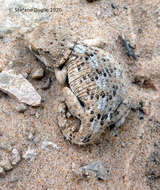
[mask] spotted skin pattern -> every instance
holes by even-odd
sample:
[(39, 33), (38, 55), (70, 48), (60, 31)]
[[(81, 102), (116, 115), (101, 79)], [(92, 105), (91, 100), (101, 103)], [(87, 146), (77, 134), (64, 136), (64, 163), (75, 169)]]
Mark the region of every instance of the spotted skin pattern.
[(111, 53), (107, 52), (98, 44), (96, 40), (91, 41), (87, 40), (77, 40), (75, 37), (73, 41), (72, 35), (68, 35), (67, 30), (64, 34), (65, 30), (48, 25), (49, 26), (43, 25), (30, 34), (27, 43), (29, 48), (37, 58), (41, 60), (46, 66), (55, 71), (55, 75), (60, 84), (63, 86), (62, 96), (64, 97), (64, 102), (60, 103), (58, 107), (57, 123), (62, 133), (66, 139), (75, 144), (84, 145), (97, 141), (106, 128), (112, 125), (121, 126), (130, 110), (130, 101), (127, 95), (128, 88), (127, 87), (127, 81), (126, 72), (123, 64), (120, 64)]
[(65, 137), (74, 143), (82, 145), (90, 143), (96, 141), (104, 130), (111, 125), (115, 124), (120, 125), (122, 124), (129, 111), (130, 107), (130, 103), (126, 96), (125, 80), (126, 80), (125, 76), (123, 73), (123, 66), (117, 63), (111, 55), (98, 48), (94, 47), (89, 47), (83, 44), (77, 43), (74, 47), (70, 56), (66, 64), (67, 70), (67, 74), (68, 82), (69, 86), (63, 89), (63, 95), (65, 98), (65, 103), (72, 115), (80, 120), (81, 124), (78, 131), (68, 128), (67, 132), (62, 131)]

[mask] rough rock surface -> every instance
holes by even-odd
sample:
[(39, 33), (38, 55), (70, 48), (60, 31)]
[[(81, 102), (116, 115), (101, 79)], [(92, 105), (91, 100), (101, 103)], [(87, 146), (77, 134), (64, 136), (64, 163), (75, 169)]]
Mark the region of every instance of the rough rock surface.
[(83, 173), (83, 174), (87, 176), (89, 174), (86, 172), (91, 171), (97, 175), (95, 176), (99, 179), (103, 180), (107, 180), (109, 177), (109, 171), (108, 169), (104, 167), (103, 163), (102, 163), (98, 161), (94, 162), (88, 165), (84, 166), (81, 168)]
[(33, 70), (32, 77), (34, 79), (41, 79), (44, 75), (44, 70), (41, 68), (36, 69), (34, 72)]
[(0, 161), (0, 167), (4, 168), (5, 171), (8, 171), (12, 169), (13, 168), (11, 164), (9, 159), (7, 158), (4, 160)]
[(27, 106), (26, 105), (21, 103), (22, 104), (20, 104), (16, 106), (16, 110), (21, 113), (23, 113), (27, 110)]
[(21, 158), (20, 154), (17, 149), (13, 149), (12, 151), (11, 160), (11, 164), (14, 166), (18, 164), (21, 160)]
[[(103, 189), (108, 190), (156, 190), (160, 187), (159, 174), (159, 156), (160, 122), (159, 116), (160, 110), (160, 69), (160, 43), (159, 26), (160, 4), (159, 0), (145, 0), (141, 1), (137, 0), (133, 1), (125, 0), (118, 1), (102, 0), (89, 3), (85, 0), (76, 0), (34, 1), (0, 0), (1, 9), (0, 14), (0, 66), (2, 70), (13, 69), (19, 74), (26, 76), (28, 81), (33, 85), (42, 98), (42, 106), (37, 108), (29, 107), (25, 113), (18, 113), (13, 107), (16, 101), (2, 93), (0, 96), (0, 151), (2, 160), (7, 157), (10, 159), (11, 153), (14, 148), (21, 151), (23, 156), (29, 148), (34, 151), (39, 155), (33, 161), (23, 160), (15, 167), (10, 171), (4, 172), (2, 168), (0, 171), (5, 177), (0, 179), (0, 190), (32, 190), (30, 189), (50, 190), (54, 189), (59, 190), (99, 190)], [(96, 37), (100, 35), (107, 44), (106, 50), (115, 53), (119, 62), (126, 63), (129, 69), (128, 73), (132, 82), (130, 88), (130, 94), (134, 100), (134, 105), (123, 126), (115, 133), (111, 130), (107, 130), (101, 139), (101, 143), (90, 146), (80, 147), (74, 146), (65, 141), (57, 126), (55, 118), (58, 103), (63, 100), (60, 95), (61, 87), (57, 84), (54, 74), (47, 73), (41, 81), (32, 80), (30, 73), (41, 64), (30, 52), (24, 44), (23, 35), (26, 31), (30, 32), (34, 27), (44, 21), (51, 21), (53, 25), (58, 23), (58, 25), (63, 24), (68, 29), (84, 38)], [(89, 178), (80, 175), (75, 170), (98, 160), (101, 161), (106, 167), (111, 169), (111, 175), (107, 181), (98, 180), (94, 175)], [(21, 12), (15, 12), (14, 7), (62, 8), (61, 12), (53, 11), (49, 13)], [(139, 56), (136, 61), (128, 57), (125, 49), (119, 40), (118, 36), (124, 34), (126, 38), (134, 48), (135, 54)], [(41, 145), (47, 134), (49, 134), (49, 138), (61, 149), (58, 151), (53, 150), (49, 151), (42, 150)], [(49, 77), (51, 82), (50, 88), (43, 90), (42, 87)]]
[(5, 175), (5, 171), (1, 166), (0, 168), (0, 177), (4, 177)]
[(42, 143), (41, 148), (44, 150), (49, 150), (49, 147), (53, 148), (51, 149), (59, 150), (60, 149), (56, 144), (52, 142), (47, 140), (47, 137)]
[(37, 156), (37, 154), (34, 149), (30, 149), (30, 147), (24, 154), (22, 157), (26, 160), (30, 160), (33, 161)]
[(40, 105), (41, 101), (41, 97), (40, 96), (35, 90), (31, 83), (29, 83), (20, 73), (19, 75), (13, 74), (7, 71), (2, 71), (0, 74), (0, 90), (1, 90), (9, 95), (14, 97), (18, 99), (19, 102), (25, 103), (32, 106), (36, 106)]

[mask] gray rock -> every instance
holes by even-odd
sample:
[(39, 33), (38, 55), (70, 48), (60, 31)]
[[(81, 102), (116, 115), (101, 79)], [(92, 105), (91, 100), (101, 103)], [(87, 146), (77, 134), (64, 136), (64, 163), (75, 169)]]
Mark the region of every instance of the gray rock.
[(44, 150), (48, 150), (49, 146), (50, 147), (53, 149), (59, 150), (60, 149), (56, 144), (52, 142), (47, 140), (46, 138), (42, 143), (41, 148)]
[(157, 26), (160, 27), (160, 17), (159, 15), (157, 22)]
[(38, 142), (39, 144), (40, 138), (36, 132), (34, 131), (28, 131), (28, 135), (26, 131), (26, 139), (32, 143), (36, 145), (37, 145)]
[(30, 149), (30, 147), (23, 155), (22, 157), (26, 160), (32, 161), (36, 158), (38, 154), (36, 153), (34, 149)]
[(17, 75), (12, 73), (9, 71), (2, 71), (0, 74), (0, 90), (1, 90), (11, 96), (14, 97), (20, 101), (20, 102), (25, 103), (32, 106), (36, 106), (40, 105), (41, 101), (41, 97), (40, 96), (36, 91), (32, 85), (32, 84), (27, 81), (21, 74)]
[(41, 89), (46, 90), (50, 88), (51, 80), (49, 77), (46, 82), (44, 82), (46, 83), (42, 85)]
[(1, 142), (0, 145), (0, 149), (2, 149), (8, 152), (10, 152), (12, 150), (12, 146), (11, 143), (7, 142)]
[(27, 110), (27, 106), (25, 104), (21, 103), (22, 104), (19, 104), (16, 108), (17, 111), (21, 113), (23, 113)]
[(0, 163), (0, 167), (4, 168), (5, 171), (9, 171), (9, 170), (13, 169), (13, 168), (9, 159), (7, 157), (6, 159), (1, 161)]
[(11, 164), (14, 166), (18, 164), (21, 160), (21, 156), (17, 149), (13, 149), (12, 151), (11, 160)]
[(33, 140), (35, 136), (34, 132), (32, 131), (31, 133), (31, 130), (28, 134), (27, 138), (29, 141), (33, 141)]
[(0, 168), (0, 177), (4, 177), (5, 175), (5, 171), (1, 166)]
[(32, 79), (41, 79), (44, 75), (44, 70), (41, 68), (37, 68), (32, 74)]
[(40, 137), (36, 134), (33, 139), (33, 142), (36, 146), (40, 141)]
[(21, 73), (25, 79), (26, 78), (28, 77), (28, 73), (27, 72), (23, 72)]
[(88, 171), (90, 171), (94, 173), (95, 173), (97, 178), (103, 180), (107, 180), (110, 174), (109, 170), (105, 168), (103, 164), (99, 161), (96, 161), (88, 165), (81, 167), (82, 173), (87, 176), (88, 175)]

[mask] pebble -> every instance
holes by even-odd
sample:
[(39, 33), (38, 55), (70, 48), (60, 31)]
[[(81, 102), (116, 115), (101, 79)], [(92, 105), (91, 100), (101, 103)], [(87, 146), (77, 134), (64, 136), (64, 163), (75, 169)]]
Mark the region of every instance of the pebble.
[(1, 166), (0, 168), (0, 177), (4, 177), (5, 175), (5, 171)]
[(35, 116), (38, 120), (39, 119), (41, 115), (38, 111), (37, 113), (36, 111)]
[(159, 15), (157, 22), (157, 26), (160, 27), (160, 17)]
[(33, 132), (29, 132), (27, 138), (30, 142), (31, 141), (34, 139), (35, 134)]
[(114, 3), (111, 3), (111, 7), (114, 9), (117, 9), (118, 7), (119, 6)]
[(41, 89), (46, 90), (50, 88), (51, 80), (49, 77), (46, 82), (44, 82), (46, 83), (42, 85)]
[(0, 142), (0, 148), (8, 152), (10, 152), (12, 149), (12, 147), (10, 143), (6, 142), (2, 142), (1, 144)]
[(32, 161), (36, 158), (38, 154), (36, 153), (34, 149), (30, 149), (30, 147), (23, 155), (22, 157), (26, 160)]
[(28, 75), (28, 74), (29, 73), (25, 72), (20, 73), (24, 76), (23, 77), (27, 79)]
[(52, 142), (47, 140), (46, 138), (42, 143), (41, 148), (44, 150), (48, 150), (49, 146), (50, 147), (54, 149), (59, 150), (60, 149), (56, 144)]
[(110, 171), (107, 171), (109, 170), (105, 168), (103, 164), (99, 161), (96, 161), (88, 165), (81, 167), (82, 173), (87, 176), (88, 176), (88, 171), (90, 171), (94, 173), (95, 173), (97, 178), (103, 180), (107, 180), (109, 175), (110, 175)]
[(20, 102), (25, 103), (28, 105), (35, 106), (39, 106), (41, 102), (41, 97), (36, 91), (30, 82), (27, 80), (20, 74), (17, 75), (15, 74), (11, 71), (2, 71), (0, 74), (0, 90), (1, 90), (6, 93), (12, 97), (16, 98)]
[(44, 70), (42, 68), (38, 68), (34, 71), (33, 71), (32, 75), (32, 79), (39, 79), (43, 78), (44, 74)]
[(27, 110), (27, 106), (25, 104), (21, 103), (22, 104), (19, 104), (16, 108), (17, 111), (21, 113), (23, 113)]
[(83, 44), (84, 43), (91, 47), (94, 47), (103, 48), (101, 49), (105, 48), (106, 44), (102, 39), (97, 37), (98, 38), (93, 39), (89, 39), (83, 40)]
[(11, 158), (11, 162), (13, 166), (17, 165), (21, 160), (21, 158), (20, 154), (17, 149), (13, 149), (12, 152)]
[(12, 167), (14, 166), (12, 166), (10, 161), (7, 157), (6, 159), (1, 161), (0, 163), (0, 167), (4, 168), (5, 171), (9, 171), (14, 168)]
[(40, 141), (40, 137), (37, 135), (35, 135), (33, 139), (33, 142), (36, 146)]

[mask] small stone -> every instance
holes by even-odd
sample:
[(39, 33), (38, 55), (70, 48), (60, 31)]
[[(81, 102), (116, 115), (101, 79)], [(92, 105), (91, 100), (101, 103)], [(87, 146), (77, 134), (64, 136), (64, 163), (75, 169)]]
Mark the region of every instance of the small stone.
[(37, 135), (35, 135), (33, 139), (33, 142), (36, 146), (37, 142), (38, 144), (40, 140), (40, 137)]
[(28, 73), (26, 72), (22, 72), (24, 73), (21, 73), (25, 79), (26, 78), (28, 77)]
[(27, 106), (24, 104), (19, 104), (16, 108), (17, 111), (21, 113), (23, 113), (27, 110)]
[(119, 6), (113, 3), (111, 3), (111, 7), (114, 9), (117, 9), (118, 7)]
[[(159, 181), (160, 177), (160, 141), (157, 141), (153, 143), (153, 147), (152, 147), (153, 149), (148, 157), (145, 162), (146, 163), (145, 166), (145, 174), (147, 181), (147, 183), (151, 185), (152, 188), (149, 188), (155, 190), (159, 190), (160, 185)], [(157, 134), (159, 134), (158, 132)]]
[(50, 88), (51, 80), (49, 77), (46, 82), (44, 82), (46, 83), (42, 85), (41, 89), (46, 90)]
[(160, 17), (159, 17), (157, 22), (157, 26), (160, 27)]
[(33, 126), (31, 122), (27, 123), (27, 124), (23, 129), (23, 134), (26, 140), (29, 141), (33, 142), (36, 137), (37, 137), (37, 133), (35, 128), (34, 125)]
[(7, 157), (6, 159), (1, 161), (0, 163), (0, 167), (4, 168), (5, 171), (8, 171), (13, 169), (12, 165), (11, 164), (9, 159)]
[(10, 61), (8, 64), (8, 66), (10, 69), (13, 68), (14, 64), (13, 61)]
[(0, 169), (0, 177), (5, 177), (5, 171), (1, 166)]
[(42, 143), (41, 148), (44, 150), (48, 150), (49, 146), (50, 147), (54, 149), (59, 150), (60, 149), (56, 144), (52, 142), (47, 140), (46, 138)]
[(106, 44), (102, 39), (97, 37), (98, 38), (90, 39), (83, 40), (83, 44), (84, 43), (91, 47), (98, 47), (103, 49), (104, 47), (105, 49)]
[(31, 132), (29, 132), (28, 135), (27, 139), (30, 141), (32, 141), (34, 138), (35, 134)]
[(11, 164), (14, 166), (18, 164), (21, 160), (21, 157), (17, 149), (13, 149), (12, 151)]
[(1, 90), (5, 93), (6, 93), (11, 96), (17, 98), (20, 102), (25, 103), (32, 106), (36, 106), (40, 105), (41, 101), (41, 97), (40, 96), (36, 91), (30, 82), (27, 81), (21, 74), (17, 75), (12, 72), (8, 71), (2, 71), (0, 74), (0, 90)]
[(88, 175), (88, 171), (94, 172), (95, 173), (97, 178), (103, 180), (107, 180), (109, 175), (110, 175), (110, 171), (104, 167), (102, 163), (100, 161), (96, 161), (94, 162), (89, 165), (88, 165), (81, 167), (82, 173), (87, 176)]
[(35, 116), (38, 120), (39, 119), (41, 115), (38, 111), (37, 113), (36, 111)]
[(121, 145), (124, 149), (126, 147), (126, 143), (122, 141), (121, 140)]
[(6, 142), (2, 142), (1, 144), (0, 142), (0, 149), (2, 149), (8, 152), (10, 152), (12, 149), (12, 147), (10, 143)]
[(30, 147), (23, 155), (22, 157), (26, 160), (33, 161), (37, 156), (37, 154), (34, 149), (30, 149)]
[(32, 75), (32, 79), (41, 79), (44, 75), (44, 70), (41, 68), (36, 69), (35, 71), (33, 71)]

